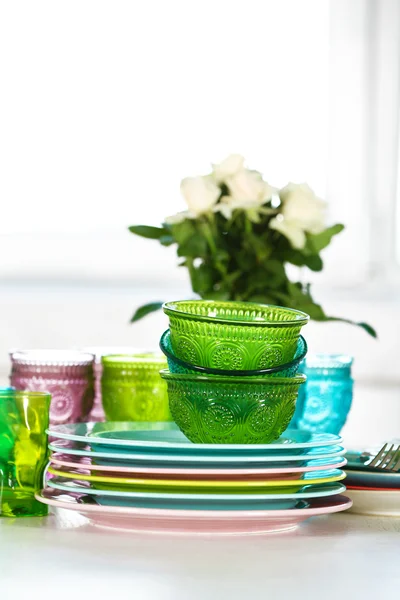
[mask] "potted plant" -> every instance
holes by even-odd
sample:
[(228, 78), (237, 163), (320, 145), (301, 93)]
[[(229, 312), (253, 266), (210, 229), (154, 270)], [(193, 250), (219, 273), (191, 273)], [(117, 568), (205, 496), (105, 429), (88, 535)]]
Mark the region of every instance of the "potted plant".
[[(315, 195), (309, 185), (290, 183), (279, 190), (266, 182), (258, 171), (246, 168), (242, 155), (231, 155), (221, 163), (213, 165), (210, 173), (203, 176), (184, 178), (181, 184), (181, 191), (187, 205), (187, 210), (166, 218), (161, 227), (134, 225), (129, 228), (132, 233), (147, 238), (157, 240), (164, 246), (176, 245), (180, 266), (188, 269), (193, 292), (206, 299), (248, 301), (287, 306), (302, 310), (318, 321), (342, 321), (358, 325), (375, 338), (377, 333), (370, 325), (328, 315), (312, 297), (310, 284), (290, 279), (285, 266), (294, 265), (321, 272), (323, 266), (321, 253), (330, 243), (333, 237), (345, 229), (342, 224), (326, 225), (326, 203)], [(133, 322), (160, 308), (162, 302), (153, 302), (137, 309), (132, 318)]]

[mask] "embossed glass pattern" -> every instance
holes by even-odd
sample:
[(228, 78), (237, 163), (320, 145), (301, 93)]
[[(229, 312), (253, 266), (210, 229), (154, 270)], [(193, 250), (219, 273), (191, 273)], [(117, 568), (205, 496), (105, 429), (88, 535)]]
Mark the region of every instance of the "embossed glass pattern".
[(47, 514), (47, 508), (35, 499), (35, 493), (39, 493), (43, 485), (43, 473), (47, 463), (47, 436), (46, 431), (49, 421), (50, 394), (33, 392), (21, 392), (6, 390), (0, 390), (0, 516), (12, 517), (29, 516), (41, 516)]
[(278, 366), (293, 360), (295, 355), (302, 326), (306, 324), (309, 318), (306, 314), (292, 309), (251, 303), (227, 302), (216, 302), (204, 300), (170, 302), (163, 305), (163, 309), (169, 318), (172, 350), (175, 356), (191, 364), (210, 368), (228, 370), (257, 370)]
[(268, 443), (277, 439), (287, 428), (293, 416), (299, 387), (305, 380), (305, 375), (298, 375), (292, 378), (236, 378), (217, 376), (179, 375), (162, 370), (161, 375), (167, 382), (170, 408), (173, 419), (189, 440), (196, 443), (249, 444)]
[(295, 413), (293, 420), (290, 426), (313, 432), (326, 432), (336, 434), (340, 432), (345, 423), (352, 404), (353, 382), (351, 375), (352, 357), (343, 355), (318, 354), (308, 356), (299, 369), (307, 375), (307, 381), (300, 391)]
[(12, 385), (18, 390), (41, 391), (51, 393), (52, 399), (50, 409), (50, 424), (59, 424), (85, 421), (92, 408), (94, 399), (94, 376), (93, 372), (94, 358), (92, 354), (75, 351), (51, 350), (28, 350), (11, 353), (12, 370), (10, 380)]
[(127, 355), (103, 356), (102, 361), (103, 371), (101, 383), (103, 406), (107, 421), (170, 421), (171, 417), (168, 404), (167, 386), (161, 378), (159, 372), (168, 365), (165, 358), (162, 354), (146, 353), (145, 354)]
[(196, 366), (186, 362), (178, 358), (173, 354), (171, 342), (170, 331), (168, 330), (161, 336), (160, 343), (160, 348), (167, 358), (168, 366), (171, 373), (201, 374), (210, 375), (240, 376), (273, 377), (291, 377), (296, 374), (299, 365), (306, 355), (307, 351), (307, 344), (304, 338), (300, 335), (294, 359), (289, 363), (267, 369), (259, 370), (252, 370), (236, 371), (222, 370)]
[(105, 420), (105, 416), (102, 404), (101, 389), (101, 379), (103, 368), (101, 362), (102, 356), (109, 355), (136, 354), (140, 351), (136, 348), (128, 347), (88, 347), (82, 349), (83, 352), (87, 352), (95, 356), (94, 371), (94, 378), (95, 396), (93, 406), (87, 420), (91, 422), (101, 422)]

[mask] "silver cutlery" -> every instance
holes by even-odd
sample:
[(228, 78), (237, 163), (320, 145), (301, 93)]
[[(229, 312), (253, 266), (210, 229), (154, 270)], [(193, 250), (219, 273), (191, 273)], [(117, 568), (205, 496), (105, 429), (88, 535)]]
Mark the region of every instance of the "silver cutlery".
[(368, 462), (364, 463), (364, 466), (375, 469), (382, 470), (390, 472), (400, 472), (400, 445), (392, 443), (385, 443), (376, 455)]
[(346, 468), (347, 471), (358, 470), (363, 470), (371, 472), (376, 471), (384, 471), (390, 473), (400, 473), (400, 444), (399, 440), (395, 440), (386, 443), (377, 451), (366, 451), (362, 452), (350, 451), (345, 454), (348, 461)]

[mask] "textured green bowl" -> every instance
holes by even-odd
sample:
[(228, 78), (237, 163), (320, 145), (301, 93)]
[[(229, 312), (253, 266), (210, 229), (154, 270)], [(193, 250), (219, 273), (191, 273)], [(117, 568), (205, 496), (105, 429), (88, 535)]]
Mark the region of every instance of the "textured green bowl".
[(210, 368), (193, 365), (178, 358), (173, 354), (172, 349), (170, 335), (170, 331), (166, 330), (160, 338), (160, 348), (167, 358), (168, 366), (171, 373), (176, 373), (200, 375), (221, 375), (233, 377), (240, 376), (251, 377), (292, 377), (297, 373), (299, 365), (305, 357), (308, 349), (307, 344), (303, 336), (299, 337), (298, 343), (294, 359), (289, 363), (282, 365), (261, 370), (230, 371)]
[(125, 355), (111, 355), (102, 357), (102, 365), (103, 369), (101, 381), (102, 401), (106, 419), (110, 421), (167, 421), (171, 419), (168, 403), (167, 386), (160, 376), (159, 371), (167, 366), (166, 358), (162, 354), (148, 353), (147, 354)]
[(167, 302), (162, 308), (169, 318), (172, 350), (175, 356), (193, 365), (225, 370), (258, 370), (277, 366), (293, 361), (296, 352), (301, 328), (309, 321), (309, 316), (302, 312), (292, 309), (274, 306), (250, 303), (226, 302), (218, 302), (203, 300)]
[(175, 422), (188, 439), (195, 443), (215, 443), (246, 444), (269, 443), (277, 439), (287, 428), (293, 416), (300, 385), (307, 379), (304, 375), (297, 375), (292, 378), (257, 378), (210, 376), (182, 374), (173, 374), (163, 369), (160, 376), (167, 381), (170, 410)]

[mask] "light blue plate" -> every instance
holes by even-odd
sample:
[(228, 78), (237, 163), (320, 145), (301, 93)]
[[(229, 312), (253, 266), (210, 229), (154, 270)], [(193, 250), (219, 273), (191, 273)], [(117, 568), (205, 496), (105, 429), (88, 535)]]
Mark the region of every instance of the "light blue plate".
[(300, 500), (335, 495), (345, 491), (345, 486), (341, 483), (329, 483), (318, 485), (304, 485), (298, 492), (275, 494), (211, 494), (136, 492), (123, 492), (103, 490), (88, 487), (77, 482), (66, 484), (64, 479), (60, 477), (55, 477), (47, 481), (47, 486), (73, 494), (95, 495), (97, 503), (118, 506), (129, 506), (177, 509), (208, 510), (250, 510), (283, 509), (282, 501), (285, 501), (285, 506), (292, 507)]
[(115, 452), (114, 446), (111, 452), (99, 452), (88, 449), (85, 444), (81, 445), (65, 440), (53, 441), (48, 445), (51, 451), (68, 455), (91, 457), (96, 464), (102, 465), (127, 466), (131, 467), (144, 465), (154, 467), (195, 468), (247, 468), (267, 466), (271, 468), (278, 467), (313, 466), (315, 460), (327, 459), (336, 463), (346, 451), (340, 446), (321, 447), (312, 449), (303, 454), (275, 455), (215, 456), (211, 454), (200, 456), (202, 455), (139, 453), (127, 453)]
[(170, 422), (149, 423), (143, 422), (127, 423), (118, 423), (107, 422), (103, 423), (88, 423), (51, 426), (47, 433), (54, 438), (65, 439), (90, 445), (95, 451), (101, 451), (106, 446), (111, 447), (113, 452), (125, 452), (134, 451), (140, 453), (152, 453), (196, 455), (203, 456), (207, 455), (220, 456), (247, 455), (252, 454), (260, 456), (301, 454), (311, 449), (339, 444), (342, 440), (339, 436), (331, 434), (315, 434), (307, 431), (295, 430), (287, 430), (276, 442), (269, 444), (195, 444), (191, 442), (183, 435), (175, 424)]

